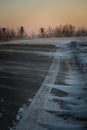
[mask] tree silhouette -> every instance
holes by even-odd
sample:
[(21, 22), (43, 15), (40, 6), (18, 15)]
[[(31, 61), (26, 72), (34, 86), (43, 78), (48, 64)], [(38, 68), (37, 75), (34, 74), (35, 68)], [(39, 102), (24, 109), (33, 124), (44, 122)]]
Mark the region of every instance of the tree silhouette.
[(22, 25), (20, 28), (20, 36), (23, 37), (24, 35), (24, 31), (25, 33), (24, 28)]
[(45, 32), (44, 28), (40, 28), (40, 32), (42, 38), (43, 36), (44, 38)]

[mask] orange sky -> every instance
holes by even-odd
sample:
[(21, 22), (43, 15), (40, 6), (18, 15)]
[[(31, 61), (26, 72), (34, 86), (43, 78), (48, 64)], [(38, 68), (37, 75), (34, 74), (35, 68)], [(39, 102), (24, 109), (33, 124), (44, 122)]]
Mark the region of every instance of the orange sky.
[(0, 0), (0, 27), (5, 26), (3, 27), (7, 27), (16, 28), (20, 26), (24, 26), (27, 31), (34, 29), (34, 30), (39, 28), (40, 27), (45, 27), (52, 26), (52, 27), (62, 24), (60, 25), (67, 24), (72, 24), (76, 26), (82, 26), (87, 27), (87, 0)]

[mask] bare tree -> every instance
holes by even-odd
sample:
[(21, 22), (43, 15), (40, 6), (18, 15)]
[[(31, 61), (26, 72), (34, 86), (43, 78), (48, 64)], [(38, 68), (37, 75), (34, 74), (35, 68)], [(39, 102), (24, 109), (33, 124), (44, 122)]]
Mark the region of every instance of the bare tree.
[(40, 28), (40, 32), (42, 38), (43, 37), (45, 36), (45, 29), (44, 28)]
[(23, 26), (22, 26), (18, 29), (17, 36), (17, 37), (21, 38), (24, 37), (25, 31)]

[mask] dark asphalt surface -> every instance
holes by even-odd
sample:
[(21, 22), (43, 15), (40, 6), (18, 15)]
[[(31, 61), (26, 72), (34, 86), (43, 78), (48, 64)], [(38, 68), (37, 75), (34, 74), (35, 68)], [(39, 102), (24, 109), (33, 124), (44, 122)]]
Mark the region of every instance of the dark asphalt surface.
[(51, 45), (26, 45), (28, 44), (24, 45), (20, 44), (21, 45), (14, 45), (16, 44), (11, 45), (7, 44), (9, 45), (0, 45), (0, 130), (7, 130), (8, 127), (14, 124), (13, 123), (13, 122), (16, 118), (17, 112), (20, 107), (24, 104), (26, 104), (27, 107), (30, 103), (29, 97), (31, 100), (35, 94), (40, 87), (47, 73), (52, 62), (52, 58), (50, 58), (47, 56), (39, 55), (38, 52), (50, 52), (55, 50), (55, 47)]

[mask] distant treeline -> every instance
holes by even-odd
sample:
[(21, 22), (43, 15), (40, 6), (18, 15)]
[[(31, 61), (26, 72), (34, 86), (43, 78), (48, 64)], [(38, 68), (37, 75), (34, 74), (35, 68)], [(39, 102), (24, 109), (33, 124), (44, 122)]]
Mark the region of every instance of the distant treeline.
[(5, 41), (13, 39), (17, 39), (22, 38), (27, 36), (27, 35), (23, 26), (22, 26), (15, 31), (14, 29), (4, 28), (5, 27), (1, 28), (0, 29), (0, 41)]
[(71, 25), (62, 25), (58, 26), (54, 28), (50, 27), (46, 30), (43, 28), (40, 29), (40, 37), (69, 37), (82, 36), (87, 36), (87, 29), (83, 28), (76, 28), (75, 26)]
[[(36, 33), (28, 37), (34, 37), (32, 38), (37, 37), (44, 37), (42, 38), (50, 37), (48, 38), (55, 37), (68, 37), (83, 36), (87, 36), (87, 29), (85, 28), (76, 28), (75, 26), (71, 25), (62, 25), (58, 26), (54, 28), (50, 27), (46, 29), (42, 27), (43, 28), (40, 28), (38, 33), (36, 35)], [(25, 31), (24, 27), (22, 25), (20, 28), (15, 31), (14, 29), (4, 28), (5, 27), (1, 28), (0, 29), (0, 41), (5, 41), (13, 39), (22, 38), (28, 36), (28, 35)]]

